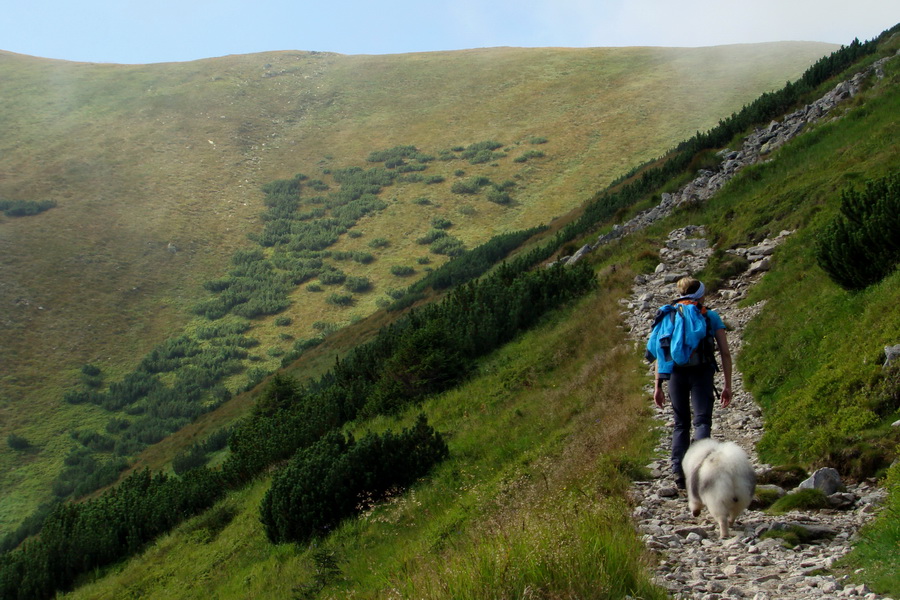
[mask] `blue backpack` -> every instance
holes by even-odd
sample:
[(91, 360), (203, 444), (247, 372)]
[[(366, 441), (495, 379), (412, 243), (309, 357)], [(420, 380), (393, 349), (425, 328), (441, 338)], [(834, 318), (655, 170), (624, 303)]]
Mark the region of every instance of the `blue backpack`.
[(715, 361), (714, 335), (705, 307), (694, 301), (688, 300), (679, 300), (659, 308), (656, 315), (650, 337), (647, 344), (646, 358), (651, 362), (659, 360), (658, 372), (662, 374), (669, 374), (674, 366), (693, 366), (712, 363), (718, 371)]

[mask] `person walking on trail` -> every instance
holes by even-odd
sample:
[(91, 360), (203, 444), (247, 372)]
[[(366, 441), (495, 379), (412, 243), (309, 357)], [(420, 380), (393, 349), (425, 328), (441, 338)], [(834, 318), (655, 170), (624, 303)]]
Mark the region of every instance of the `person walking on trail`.
[[(732, 400), (732, 360), (723, 321), (716, 311), (704, 307), (705, 285), (696, 279), (684, 277), (675, 284), (680, 296), (672, 304), (659, 308), (648, 346), (647, 358), (656, 361), (656, 372), (653, 399), (660, 409), (665, 405), (664, 381), (668, 380), (669, 394), (674, 415), (674, 425), (671, 450), (671, 466), (678, 488), (685, 489), (685, 477), (682, 467), (682, 460), (691, 442), (691, 430), (693, 425), (693, 439), (710, 438), (715, 389), (714, 375), (718, 368), (715, 358), (715, 345), (721, 357), (724, 386), (721, 393), (721, 405), (726, 408)], [(695, 340), (682, 341), (682, 336), (690, 339), (691, 317), (700, 325), (695, 327)]]

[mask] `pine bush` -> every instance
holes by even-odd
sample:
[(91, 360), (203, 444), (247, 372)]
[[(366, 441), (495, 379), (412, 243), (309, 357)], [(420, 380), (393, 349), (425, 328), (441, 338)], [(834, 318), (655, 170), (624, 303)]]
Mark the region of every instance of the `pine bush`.
[(826, 227), (819, 239), (817, 257), (819, 264), (837, 284), (848, 290), (861, 290), (879, 281), (894, 271), (900, 261), (900, 172), (879, 179), (867, 181), (864, 190), (860, 192), (850, 188), (843, 190), (840, 212)]
[(352, 438), (346, 439), (339, 431), (332, 431), (312, 446), (300, 451), (273, 479), (272, 486), (260, 505), (261, 518), (267, 537), (273, 542), (303, 542), (335, 526), (343, 519), (354, 515), (384, 498), (395, 489), (406, 487), (427, 473), (433, 465), (447, 457), (448, 447), (442, 437), (428, 425), (424, 415), (420, 415), (417, 424), (397, 435), (389, 431), (381, 435), (369, 434), (357, 442)]

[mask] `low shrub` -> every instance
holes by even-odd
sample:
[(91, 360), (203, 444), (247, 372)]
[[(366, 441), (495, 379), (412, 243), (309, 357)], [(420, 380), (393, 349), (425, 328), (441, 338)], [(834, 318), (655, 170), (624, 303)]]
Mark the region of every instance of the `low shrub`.
[(407, 277), (412, 275), (416, 272), (413, 267), (402, 265), (393, 265), (390, 270), (391, 274), (401, 277)]
[(0, 210), (8, 217), (12, 217), (33, 216), (50, 209), (56, 207), (56, 202), (52, 201), (11, 200), (0, 200)]
[(323, 285), (341, 285), (346, 281), (347, 275), (342, 271), (333, 267), (330, 269), (322, 272), (319, 277), (319, 282)]
[(467, 159), (472, 164), (483, 164), (506, 155), (495, 151), (503, 147), (503, 144), (493, 140), (489, 140), (481, 142), (473, 143), (464, 149), (461, 154), (462, 158)]
[(70, 433), (72, 438), (84, 446), (92, 450), (99, 452), (105, 452), (112, 451), (115, 445), (114, 440), (94, 431), (80, 430), (75, 430)]
[(105, 427), (107, 433), (114, 435), (120, 433), (126, 429), (130, 428), (131, 423), (128, 419), (113, 417), (107, 423)]
[(444, 236), (434, 241), (429, 247), (429, 249), (432, 253), (454, 257), (462, 255), (465, 251), (465, 247), (461, 240), (451, 236)]
[(491, 202), (499, 205), (504, 206), (508, 205), (512, 203), (512, 197), (506, 192), (493, 188), (488, 191), (487, 195), (487, 199)]
[(424, 235), (416, 239), (416, 242), (421, 245), (425, 245), (430, 244), (435, 241), (439, 239), (448, 235), (445, 231), (438, 229), (431, 229)]
[(371, 152), (366, 160), (369, 162), (384, 162), (400, 160), (407, 158), (413, 158), (419, 155), (417, 148), (412, 145), (399, 145), (389, 149)]
[(31, 447), (31, 443), (24, 437), (18, 435), (12, 432), (7, 438), (7, 443), (10, 448), (14, 450), (20, 451), (27, 450)]
[(817, 255), (818, 263), (836, 283), (849, 290), (859, 290), (876, 283), (895, 270), (900, 261), (900, 172), (880, 179), (867, 181), (862, 192), (849, 188), (842, 192), (840, 212), (829, 224), (818, 238)]
[(333, 305), (343, 307), (353, 306), (354, 302), (352, 295), (348, 294), (344, 294), (332, 293), (326, 298), (326, 302)]
[(478, 193), (480, 188), (476, 185), (470, 181), (457, 181), (452, 184), (451, 188), (451, 192), (455, 194), (467, 194), (469, 195)]
[(545, 158), (544, 152), (536, 150), (529, 150), (524, 153), (516, 157), (513, 161), (517, 163), (522, 163), (526, 162), (531, 159)]
[(366, 276), (349, 276), (344, 285), (347, 290), (354, 293), (361, 293), (366, 292), (372, 289), (372, 282)]
[(101, 375), (101, 370), (94, 365), (88, 363), (82, 366), (81, 371), (82, 374), (91, 377), (96, 377)]
[(172, 461), (172, 466), (173, 470), (177, 475), (181, 475), (193, 469), (205, 466), (209, 459), (204, 449), (201, 445), (195, 444), (188, 449), (177, 454)]
[(417, 424), (397, 435), (389, 431), (381, 435), (369, 434), (357, 442), (334, 430), (309, 447), (299, 451), (286, 467), (277, 473), (260, 506), (260, 517), (269, 540), (274, 543), (289, 542), (303, 542), (332, 528), (345, 518), (355, 515), (381, 500), (398, 488), (406, 487), (429, 472), (433, 466), (448, 456), (448, 448), (441, 435), (428, 425), (424, 415), (420, 415)]

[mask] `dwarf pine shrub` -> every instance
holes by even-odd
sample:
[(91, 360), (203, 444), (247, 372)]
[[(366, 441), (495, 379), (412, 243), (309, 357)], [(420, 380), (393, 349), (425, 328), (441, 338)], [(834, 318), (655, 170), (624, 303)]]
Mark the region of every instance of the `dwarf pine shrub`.
[(7, 443), (10, 448), (14, 450), (26, 450), (30, 448), (31, 444), (25, 437), (12, 433), (7, 437)]
[(57, 202), (51, 201), (11, 200), (0, 200), (0, 212), (9, 217), (13, 217), (30, 216), (35, 215), (55, 207)]
[(369, 278), (362, 276), (350, 276), (344, 284), (346, 289), (351, 292), (360, 293), (368, 291), (372, 289), (372, 284)]
[(845, 189), (842, 194), (840, 212), (826, 227), (819, 238), (817, 257), (819, 264), (837, 284), (848, 290), (863, 289), (879, 281), (894, 271), (900, 262), (900, 173), (895, 173), (880, 179), (867, 181), (863, 191), (857, 191), (851, 188)]
[(260, 506), (260, 517), (269, 540), (273, 542), (302, 542), (333, 527), (343, 519), (354, 515), (382, 499), (394, 489), (408, 486), (431, 470), (432, 466), (448, 456), (448, 447), (441, 435), (428, 425), (424, 415), (420, 415), (416, 424), (398, 435), (388, 431), (381, 435), (369, 434), (357, 442), (353, 438), (347, 439), (338, 431), (329, 432), (313, 445), (298, 452), (285, 468), (276, 475)]
[(346, 294), (332, 293), (327, 297), (326, 302), (333, 305), (337, 306), (344, 307), (350, 306), (354, 304), (354, 300), (351, 294)]
[(411, 275), (415, 273), (415, 271), (412, 267), (403, 265), (396, 265), (391, 267), (390, 271), (393, 275), (402, 277), (406, 277)]

